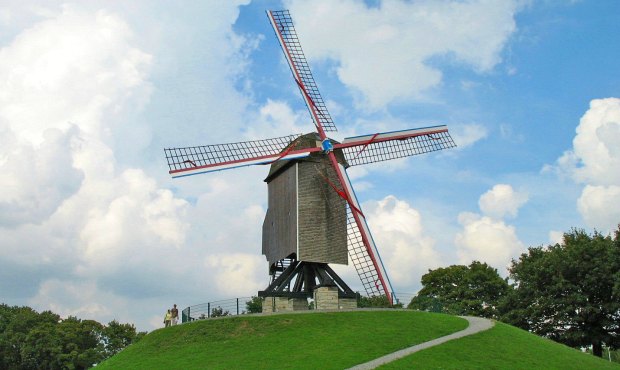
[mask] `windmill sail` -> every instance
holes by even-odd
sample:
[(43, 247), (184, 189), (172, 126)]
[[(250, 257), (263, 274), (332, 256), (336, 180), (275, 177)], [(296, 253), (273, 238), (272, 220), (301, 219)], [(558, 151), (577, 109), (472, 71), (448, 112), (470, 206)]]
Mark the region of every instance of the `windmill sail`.
[(169, 168), (169, 172), (173, 178), (193, 175), (208, 172), (217, 171), (239, 167), (260, 164), (268, 164), (276, 160), (300, 158), (309, 155), (308, 149), (302, 152), (285, 150), (293, 141), (302, 135), (298, 134), (268, 139), (233, 143), (178, 148), (164, 149)]
[(446, 125), (391, 132), (347, 138), (344, 139), (342, 143), (335, 146), (335, 148), (341, 148), (349, 165), (352, 166), (383, 161), (426, 153), (454, 147), (456, 146), (449, 133)]
[(304, 54), (295, 30), (292, 19), (288, 10), (282, 10), (280, 11), (267, 11), (268, 16), (282, 48), (292, 73), (317, 128), (330, 132), (338, 131), (319, 92), (318, 88)]
[(349, 256), (356, 270), (364, 288), (368, 296), (374, 296), (385, 295), (390, 302), (394, 301), (394, 294), (393, 289), (377, 248), (375, 244), (358, 201), (347, 174), (343, 167), (339, 164), (339, 169), (344, 175), (344, 185), (351, 196), (352, 205), (351, 203), (347, 210), (347, 228), (348, 248)]

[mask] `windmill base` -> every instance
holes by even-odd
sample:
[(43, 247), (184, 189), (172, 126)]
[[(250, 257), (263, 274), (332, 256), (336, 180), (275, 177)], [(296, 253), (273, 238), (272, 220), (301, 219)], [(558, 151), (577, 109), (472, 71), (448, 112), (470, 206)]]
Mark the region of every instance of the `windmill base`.
[(273, 297), (267, 297), (263, 297), (263, 301), (262, 312), (265, 313), (279, 312), (296, 311), (302, 311), (309, 310), (308, 301), (304, 298)]
[(357, 294), (351, 290), (345, 282), (325, 263), (318, 263), (302, 261), (292, 261), (288, 267), (276, 278), (272, 282), (265, 291), (258, 291), (258, 296), (264, 298), (263, 307), (263, 312), (275, 312), (309, 310), (308, 299), (314, 299), (314, 309), (321, 310), (352, 309), (357, 307)]

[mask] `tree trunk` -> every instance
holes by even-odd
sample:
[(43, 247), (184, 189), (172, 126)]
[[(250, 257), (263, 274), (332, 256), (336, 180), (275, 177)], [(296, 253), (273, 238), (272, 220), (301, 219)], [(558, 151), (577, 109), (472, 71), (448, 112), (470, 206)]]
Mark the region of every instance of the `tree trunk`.
[(592, 344), (592, 348), (593, 354), (594, 355), (598, 357), (602, 357), (603, 351), (601, 342), (597, 342)]

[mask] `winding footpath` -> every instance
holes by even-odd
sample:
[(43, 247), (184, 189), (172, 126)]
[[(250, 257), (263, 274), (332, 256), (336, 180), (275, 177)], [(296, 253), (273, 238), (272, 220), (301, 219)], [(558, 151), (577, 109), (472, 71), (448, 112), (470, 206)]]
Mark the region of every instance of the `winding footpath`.
[(451, 340), (460, 338), (490, 329), (494, 326), (493, 321), (483, 318), (460, 316), (469, 322), (469, 326), (465, 329), (461, 331), (426, 342), (383, 356), (371, 361), (354, 366), (349, 370), (361, 370), (374, 369), (382, 365), (409, 355), (419, 351), (425, 349), (447, 342)]

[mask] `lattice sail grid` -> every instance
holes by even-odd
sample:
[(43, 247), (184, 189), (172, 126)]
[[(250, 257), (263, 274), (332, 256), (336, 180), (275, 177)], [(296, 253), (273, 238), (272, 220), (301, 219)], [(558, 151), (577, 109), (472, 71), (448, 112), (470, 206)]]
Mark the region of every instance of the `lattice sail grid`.
[(216, 164), (266, 156), (275, 155), (281, 152), (292, 142), (302, 134), (298, 134), (268, 139), (233, 143), (178, 148), (164, 149), (170, 171), (187, 169)]
[(342, 149), (349, 166), (372, 163), (421, 154), (451, 148), (456, 146), (448, 131), (394, 140), (371, 143), (366, 146), (362, 145), (354, 146)]
[[(322, 126), (325, 131), (332, 132), (337, 131), (336, 127), (319, 92), (318, 88), (304, 54), (294, 27), (292, 19), (288, 10), (270, 11), (275, 23), (274, 27), (278, 27), (276, 33), (281, 36), (281, 41), (286, 45), (283, 45), (285, 56), (288, 55), (287, 59), (289, 63), (294, 76), (299, 76), (301, 85), (300, 88), (302, 95), (305, 95), (303, 89), (307, 93), (311, 100), (310, 104), (314, 106)], [(310, 107), (308, 107), (312, 117), (312, 112)]]
[(362, 236), (354, 217), (351, 208), (347, 205), (347, 226), (348, 248), (349, 256), (356, 270), (364, 288), (368, 296), (372, 297), (374, 296), (387, 295), (380, 281), (377, 270), (363, 242)]

